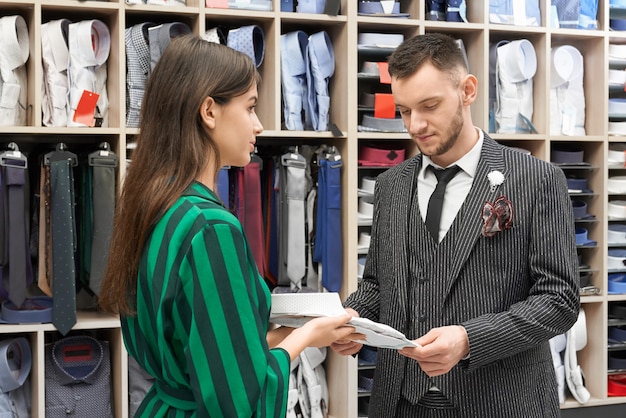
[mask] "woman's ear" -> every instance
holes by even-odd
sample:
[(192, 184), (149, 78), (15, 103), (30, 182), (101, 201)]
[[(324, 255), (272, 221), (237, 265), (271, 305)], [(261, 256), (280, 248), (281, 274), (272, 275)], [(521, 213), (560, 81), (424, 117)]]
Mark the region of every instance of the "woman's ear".
[(201, 105), (199, 110), (200, 116), (205, 125), (210, 129), (215, 129), (215, 118), (217, 110), (217, 104), (213, 98), (209, 96), (207, 96)]

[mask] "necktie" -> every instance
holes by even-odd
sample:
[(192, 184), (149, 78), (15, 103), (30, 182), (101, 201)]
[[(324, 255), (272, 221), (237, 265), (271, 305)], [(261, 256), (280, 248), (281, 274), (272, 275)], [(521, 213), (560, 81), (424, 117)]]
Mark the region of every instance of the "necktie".
[(432, 170), (437, 178), (438, 182), (434, 191), (429, 200), (426, 219), (425, 223), (428, 230), (436, 241), (439, 242), (439, 234), (441, 214), (446, 186), (449, 181), (457, 174), (460, 169), (460, 166), (455, 166), (444, 169), (437, 169), (432, 166), (427, 167)]
[(280, 174), (281, 184), (281, 205), (280, 216), (281, 220), (280, 259), (284, 261), (280, 265), (284, 266), (283, 275), (279, 276), (279, 284), (288, 282), (293, 290), (300, 290), (306, 271), (305, 228), (305, 208), (306, 180), (305, 176), (306, 162), (303, 156), (295, 152), (285, 153), (281, 158), (281, 164), (282, 170)]
[(24, 189), (26, 177), (26, 160), (17, 160), (13, 163), (7, 164), (8, 158), (3, 158), (3, 174), (7, 192), (8, 206), (8, 236), (10, 240), (9, 251), (9, 270), (9, 300), (19, 308), (25, 300), (27, 286), (32, 279), (32, 273), (28, 248), (28, 243), (25, 214), (26, 214)]
[(62, 335), (66, 335), (76, 322), (76, 302), (75, 297), (76, 293), (75, 280), (76, 275), (74, 254), (75, 244), (73, 181), (72, 168), (68, 159), (50, 161), (51, 191), (51, 228), (53, 248), (53, 265), (52, 269), (53, 275), (53, 324)]
[(92, 200), (92, 230), (93, 234), (91, 247), (89, 287), (98, 296), (108, 257), (108, 252), (113, 224), (113, 218), (115, 206), (116, 186), (116, 169), (118, 162), (117, 155), (110, 151), (110, 146), (107, 142), (100, 144), (102, 149), (90, 154), (88, 161), (92, 179), (91, 196), (85, 197)]
[(264, 277), (266, 268), (264, 254), (265, 254), (263, 228), (263, 218), (261, 206), (261, 187), (260, 174), (262, 166), (260, 159), (255, 159), (245, 166), (242, 173), (244, 194), (243, 211), (243, 226), (260, 274)]
[(217, 193), (220, 199), (223, 203), (226, 208), (229, 208), (229, 167), (226, 166), (221, 168), (218, 174), (217, 187)]
[[(332, 292), (337, 292), (341, 290), (342, 282), (342, 243), (340, 214), (341, 210), (341, 190), (340, 173), (342, 162), (336, 155), (327, 154), (325, 158), (320, 160), (320, 167), (318, 180), (320, 189), (320, 196), (324, 196), (318, 202), (318, 223), (316, 227), (316, 247), (321, 246), (322, 262), (322, 283), (325, 289)], [(323, 201), (323, 207), (319, 205)], [(322, 211), (320, 223), (320, 215)]]

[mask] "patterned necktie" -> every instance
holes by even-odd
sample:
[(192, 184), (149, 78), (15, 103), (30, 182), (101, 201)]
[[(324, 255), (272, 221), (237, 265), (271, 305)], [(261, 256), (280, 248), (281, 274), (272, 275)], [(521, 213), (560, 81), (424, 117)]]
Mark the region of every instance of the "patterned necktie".
[(445, 169), (437, 169), (430, 165), (427, 167), (432, 171), (433, 171), (438, 181), (437, 185), (429, 200), (426, 219), (425, 223), (428, 230), (436, 241), (439, 242), (439, 235), (441, 214), (446, 186), (451, 179), (460, 171), (460, 167), (456, 165)]
[(52, 269), (53, 275), (53, 309), (52, 316), (53, 324), (62, 335), (66, 335), (76, 322), (76, 287), (75, 283), (76, 273), (74, 256), (75, 240), (73, 182), (72, 168), (68, 159), (50, 162), (51, 194), (51, 226), (53, 249), (53, 265)]

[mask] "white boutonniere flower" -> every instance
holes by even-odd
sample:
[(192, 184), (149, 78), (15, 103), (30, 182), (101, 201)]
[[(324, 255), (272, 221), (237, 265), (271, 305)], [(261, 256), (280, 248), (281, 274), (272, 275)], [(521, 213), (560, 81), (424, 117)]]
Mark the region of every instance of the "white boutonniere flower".
[(505, 178), (502, 172), (496, 170), (494, 171), (489, 172), (487, 176), (490, 183), (491, 188), (491, 192), (494, 192), (498, 186), (499, 186), (503, 183)]

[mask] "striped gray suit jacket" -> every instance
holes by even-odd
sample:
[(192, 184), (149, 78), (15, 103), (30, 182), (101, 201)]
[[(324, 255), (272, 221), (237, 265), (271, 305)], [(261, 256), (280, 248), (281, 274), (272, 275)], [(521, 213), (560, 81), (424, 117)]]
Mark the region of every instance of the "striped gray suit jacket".
[[(502, 145), (485, 135), (478, 169), (470, 191), (448, 232), (439, 245), (430, 237), (415, 204), (411, 212), (413, 195), (416, 191), (416, 176), (423, 159), (418, 155), (379, 175), (376, 184), (371, 242), (363, 277), (358, 289), (348, 297), (344, 306), (354, 308), (361, 316), (390, 325), (414, 339), (435, 327), (460, 324), (467, 330), (470, 346), (470, 358), (461, 362), (445, 375), (431, 378), (421, 371), (417, 362), (399, 355), (395, 350), (380, 349), (369, 410), (369, 418), (391, 417), (402, 394), (410, 393), (416, 400), (434, 384), (442, 390), (459, 409), (462, 417), (560, 417), (555, 375), (548, 340), (568, 330), (576, 320), (580, 305), (578, 267), (572, 208), (563, 171), (556, 166)], [(498, 196), (505, 196), (513, 203), (513, 226), (491, 237), (482, 236), (482, 209), (486, 201), (493, 202)], [(491, 190), (487, 175), (494, 170), (502, 172), (506, 179), (495, 191)]]

